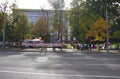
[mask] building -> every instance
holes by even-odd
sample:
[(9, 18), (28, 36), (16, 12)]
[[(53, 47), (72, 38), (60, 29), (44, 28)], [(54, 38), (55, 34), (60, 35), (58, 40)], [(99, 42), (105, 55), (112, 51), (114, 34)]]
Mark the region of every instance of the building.
[(47, 24), (50, 25), (50, 17), (52, 17), (53, 11), (49, 10), (44, 10), (40, 9), (42, 10), (36, 9), (19, 9), (19, 12), (21, 12), (25, 13), (28, 18), (29, 21), (33, 26), (37, 20), (40, 16), (44, 16), (45, 20), (49, 23)]
[[(50, 10), (36, 9), (19, 9), (19, 12), (21, 12), (25, 13), (28, 18), (29, 22), (32, 24), (30, 25), (34, 25), (37, 20), (40, 16), (43, 16), (47, 22), (47, 24), (50, 30), (51, 29), (53, 28), (53, 25), (51, 21), (52, 21), (52, 18), (56, 18), (58, 17), (54, 17), (52, 16), (56, 13), (55, 12), (54, 10)], [(63, 10), (63, 16), (61, 18), (63, 22), (62, 25), (62, 30), (67, 30), (67, 33), (64, 33), (62, 36), (63, 39), (67, 39), (70, 40), (70, 31), (69, 22), (68, 15), (65, 10), (64, 12)], [(54, 33), (58, 33), (58, 31), (54, 32)], [(67, 38), (64, 37), (68, 36), (67, 37)], [(57, 35), (59, 34), (55, 34)]]

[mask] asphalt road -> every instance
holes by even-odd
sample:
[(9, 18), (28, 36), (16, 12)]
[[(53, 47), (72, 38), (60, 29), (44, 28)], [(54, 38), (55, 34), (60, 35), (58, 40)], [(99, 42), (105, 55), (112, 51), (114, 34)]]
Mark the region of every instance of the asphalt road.
[(55, 53), (49, 52), (45, 53), (41, 52), (31, 52), (7, 51), (0, 51), (0, 79), (120, 79), (120, 54), (99, 54), (93, 53), (95, 54), (87, 53)]

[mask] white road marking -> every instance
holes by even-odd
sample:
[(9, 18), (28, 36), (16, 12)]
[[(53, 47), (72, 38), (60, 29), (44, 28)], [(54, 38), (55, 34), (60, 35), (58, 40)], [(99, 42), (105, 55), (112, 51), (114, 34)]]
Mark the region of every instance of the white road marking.
[(62, 76), (67, 77), (88, 77), (101, 78), (112, 78), (112, 79), (116, 78), (120, 79), (120, 76), (109, 76), (95, 75), (78, 75), (64, 74), (59, 74), (45, 73), (41, 73), (33, 72), (29, 72), (15, 71), (10, 71), (4, 70), (0, 70), (0, 73), (6, 73), (19, 74), (23, 74), (32, 75), (36, 75), (49, 76), (60, 76), (64, 77)]
[(102, 63), (104, 64), (85, 64), (88, 65), (92, 65), (96, 66), (94, 65), (99, 66), (104, 66), (102, 65), (107, 66), (119, 66), (120, 68), (120, 64), (108, 64)]

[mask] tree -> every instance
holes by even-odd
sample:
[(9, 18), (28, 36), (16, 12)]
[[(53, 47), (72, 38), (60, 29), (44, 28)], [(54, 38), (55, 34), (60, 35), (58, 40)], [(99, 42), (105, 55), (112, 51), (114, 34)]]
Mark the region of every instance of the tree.
[(114, 33), (114, 38), (120, 38), (120, 29), (116, 31)]
[(106, 22), (103, 18), (100, 18), (96, 20), (96, 22), (90, 25), (90, 29), (88, 30), (86, 34), (86, 38), (88, 38), (92, 36), (93, 38), (94, 36), (94, 41), (101, 41), (105, 40), (106, 34), (107, 25)]
[[(111, 39), (111, 37), (114, 38), (114, 34), (118, 34), (119, 35), (118, 33), (113, 33), (115, 32), (119, 30), (120, 30), (119, 28), (118, 30), (119, 26), (119, 22), (120, 24), (119, 18), (119, 14), (117, 10), (118, 9), (120, 5), (118, 4), (120, 4), (120, 0), (86, 0), (86, 6), (88, 10), (88, 13), (95, 15), (97, 15), (99, 17), (104, 17), (102, 18), (106, 19), (106, 6), (108, 10), (109, 24), (108, 23), (109, 27), (109, 31), (111, 35), (110, 37)], [(111, 20), (114, 22), (109, 21)]]
[(91, 24), (90, 29), (87, 31), (86, 36), (90, 45), (90, 51), (91, 49), (91, 42), (92, 44), (94, 40), (94, 42), (97, 41), (98, 45), (98, 50), (99, 52), (99, 47), (100, 41), (105, 41), (106, 33), (107, 25), (106, 21), (102, 18), (100, 18), (96, 20), (95, 23)]
[(71, 7), (72, 7), (70, 11), (70, 17), (69, 15), (70, 20), (70, 24), (72, 33), (72, 37), (76, 37), (77, 39), (77, 41), (82, 42), (86, 41), (84, 39), (84, 35), (88, 25), (89, 25), (90, 20), (91, 22), (90, 18), (88, 22), (88, 18), (89, 18), (87, 14), (87, 9), (85, 8), (84, 7), (83, 3), (85, 2), (82, 0), (73, 0), (72, 4), (71, 2)]
[(47, 23), (43, 16), (40, 16), (34, 25), (32, 31), (35, 37), (42, 37), (46, 42), (48, 38), (47, 34), (48, 36), (49, 34), (49, 29), (47, 25)]
[(14, 27), (14, 34), (15, 40), (18, 40), (19, 41), (24, 39), (27, 38), (30, 32), (31, 26), (26, 15), (23, 13), (18, 16), (18, 20), (15, 22)]
[(49, 2), (52, 6), (54, 10), (55, 14), (54, 12), (53, 18), (54, 16), (53, 21), (53, 29), (54, 33), (56, 30), (58, 34), (57, 33), (58, 37), (57, 35), (59, 41), (60, 39), (61, 41), (63, 34), (61, 33), (65, 32), (63, 30), (63, 12), (64, 4), (65, 6), (64, 0), (49, 0)]
[(5, 31), (5, 35), (6, 41), (13, 41), (13, 37), (14, 39), (13, 35), (13, 31), (14, 33), (13, 29), (14, 31), (13, 26), (14, 28), (13, 24), (12, 19), (11, 21), (12, 17), (10, 13), (7, 17), (5, 27), (6, 27)]
[(49, 2), (55, 10), (62, 9), (63, 9), (65, 4), (64, 1), (65, 0), (49, 0)]
[[(110, 17), (118, 16), (118, 13), (116, 9), (118, 8), (120, 1), (120, 0), (86, 0), (86, 6), (88, 9), (90, 14), (91, 13), (95, 15), (98, 15), (104, 18), (105, 20), (106, 14), (105, 15), (106, 10), (106, 5), (108, 9), (109, 14), (109, 18)], [(107, 5), (108, 5), (109, 6), (107, 6)]]
[[(0, 8), (0, 38), (2, 41), (3, 35), (2, 36), (3, 32), (1, 31), (3, 31), (3, 27), (4, 25), (5, 24), (5, 35), (4, 33), (5, 37), (5, 41), (13, 41), (14, 39), (13, 33), (14, 31), (14, 19), (12, 19), (16, 16), (11, 15), (13, 14), (8, 12), (9, 10), (13, 10), (13, 6), (14, 8), (18, 6), (16, 4), (14, 1), (11, 5), (8, 0), (6, 0), (5, 3), (1, 3)], [(4, 19), (4, 14), (5, 16), (5, 20)], [(4, 24), (4, 21), (6, 22)]]
[(3, 21), (2, 13), (0, 11), (0, 41), (2, 38), (2, 33)]
[(2, 31), (2, 38), (3, 44), (2, 44), (4, 48), (5, 44), (6, 37), (5, 33), (6, 27), (7, 13), (8, 5), (8, 1), (4, 1), (6, 2), (0, 5), (0, 12), (2, 12), (2, 15), (3, 19), (2, 17), (3, 21), (2, 26), (3, 24)]

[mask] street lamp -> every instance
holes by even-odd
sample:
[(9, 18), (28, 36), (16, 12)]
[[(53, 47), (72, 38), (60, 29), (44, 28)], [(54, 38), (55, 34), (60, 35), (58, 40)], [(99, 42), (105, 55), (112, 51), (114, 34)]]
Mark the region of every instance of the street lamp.
[(3, 47), (5, 47), (5, 24), (6, 20), (5, 19), (5, 13), (2, 15), (4, 15), (3, 18)]
[(107, 32), (106, 36), (106, 40), (107, 44), (106, 43), (107, 48), (107, 52), (109, 52), (109, 33), (108, 20), (108, 4), (106, 2), (106, 19), (107, 27), (106, 32)]
[[(3, 40), (3, 47), (5, 47), (5, 28), (6, 18), (5, 20), (6, 16), (5, 15), (7, 14), (5, 14), (7, 6), (5, 5), (6, 6), (1, 7), (3, 6), (0, 6), (1, 9), (4, 9), (0, 11), (3, 13), (3, 29), (2, 30), (3, 38), (2, 42)], [(5, 2), (5, 4), (6, 4), (6, 3)]]

